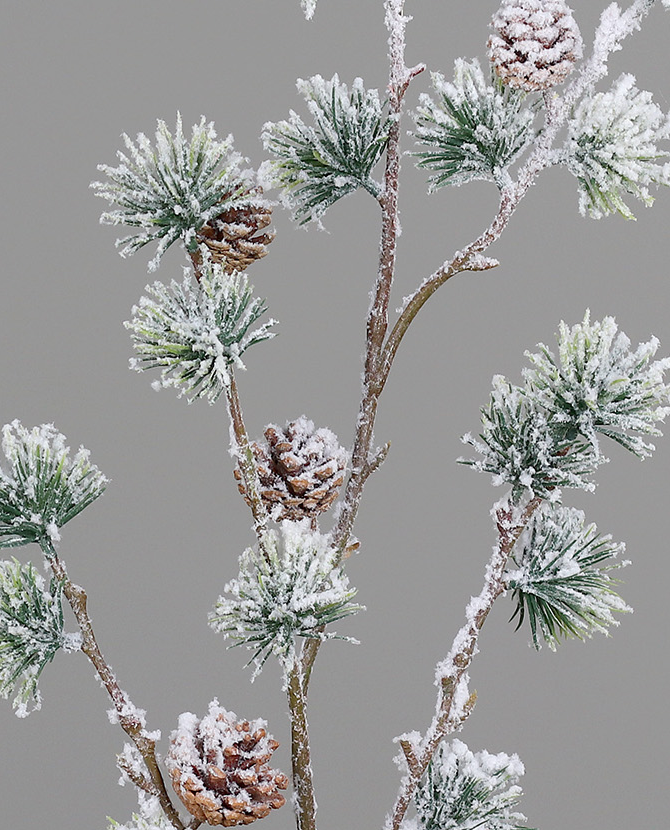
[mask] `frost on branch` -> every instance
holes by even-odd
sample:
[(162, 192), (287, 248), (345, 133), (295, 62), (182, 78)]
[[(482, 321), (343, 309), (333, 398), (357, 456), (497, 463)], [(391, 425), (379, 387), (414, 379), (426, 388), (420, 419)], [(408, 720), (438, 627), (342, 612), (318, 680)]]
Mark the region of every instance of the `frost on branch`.
[(600, 536), (595, 525), (584, 526), (584, 514), (578, 510), (545, 503), (535, 514), (521, 536), (512, 554), (515, 567), (505, 574), (505, 583), (512, 592), (516, 607), (513, 618), (518, 618), (517, 630), (528, 617), (534, 647), (539, 650), (542, 638), (554, 651), (561, 637), (577, 637), (583, 640), (596, 632), (607, 634), (609, 625), (619, 625), (612, 613), (631, 610), (613, 588), (616, 583), (607, 572), (622, 567), (626, 562), (614, 563), (614, 559), (625, 549), (623, 544), (613, 542), (610, 536)]
[(509, 483), (512, 487), (512, 496), (515, 503), (519, 502), (525, 492), (547, 499), (558, 499), (561, 487), (574, 487), (592, 490), (594, 486), (590, 478), (599, 461), (591, 445), (579, 437), (566, 437), (563, 430), (553, 426), (545, 410), (529, 397), (525, 388), (513, 386), (502, 375), (493, 378), (493, 389), (489, 405), (482, 409), (482, 431), (478, 440), (468, 433), (462, 438), (463, 442), (473, 447), (482, 457), (476, 460), (459, 459), (460, 462), (492, 475), (494, 484)]
[(670, 413), (670, 387), (664, 383), (664, 373), (670, 366), (670, 358), (652, 361), (660, 343), (653, 337), (633, 350), (629, 338), (619, 331), (614, 318), (606, 317), (600, 322), (591, 323), (588, 310), (583, 321), (570, 328), (561, 321), (558, 338), (558, 358), (542, 343), (537, 354), (526, 353), (534, 367), (525, 370), (524, 375), (532, 398), (549, 412), (549, 421), (555, 427), (563, 427), (567, 437), (577, 432), (586, 438), (598, 452), (598, 434), (607, 436), (641, 458), (649, 456), (655, 447), (641, 439), (640, 435), (662, 435), (655, 424)]
[(413, 116), (417, 126), (414, 135), (418, 143), (431, 148), (411, 154), (419, 159), (416, 166), (434, 171), (428, 181), (431, 193), (444, 185), (459, 185), (478, 179), (493, 181), (500, 186), (504, 183), (506, 170), (536, 137), (532, 127), (536, 108), (524, 105), (527, 96), (524, 92), (504, 87), (501, 81), (494, 78), (488, 85), (477, 59), (468, 62), (459, 58), (455, 63), (453, 83), (448, 82), (440, 73), (432, 73), (432, 83), (438, 98), (437, 102), (425, 93), (421, 95), (420, 104)]
[(30, 713), (29, 704), (34, 709), (41, 708), (41, 697), (38, 687), (38, 681), (42, 671), (63, 644), (63, 616), (61, 600), (62, 585), (52, 581), (48, 589), (44, 580), (31, 564), (25, 565), (14, 559), (0, 562), (0, 695), (5, 698), (16, 691), (13, 707), (19, 717), (25, 717)]
[(174, 387), (191, 401), (205, 396), (213, 404), (229, 381), (230, 366), (244, 367), (240, 357), (250, 346), (276, 336), (270, 329), (276, 321), (270, 320), (254, 330), (252, 326), (266, 310), (265, 301), (252, 297), (253, 288), (243, 273), (227, 274), (219, 264), (212, 264), (205, 256), (198, 283), (186, 269), (182, 283), (173, 280), (168, 286), (158, 281), (146, 287), (147, 294), (132, 311), (134, 317), (124, 325), (130, 330), (137, 356), (131, 360), (131, 367), (139, 371), (161, 368), (160, 380), (154, 385), (165, 387)]
[(659, 160), (670, 158), (668, 150), (659, 148), (658, 143), (670, 137), (670, 120), (652, 100), (651, 93), (636, 89), (633, 75), (623, 73), (609, 91), (588, 97), (580, 102), (568, 123), (568, 136), (562, 158), (569, 170), (578, 180), (580, 213), (598, 218), (617, 212), (629, 219), (635, 218), (623, 198), (627, 194), (634, 196), (647, 205), (654, 203), (649, 191), (651, 185), (670, 185), (670, 163), (660, 164)]
[(357, 591), (349, 587), (348, 579), (335, 564), (336, 552), (330, 545), (330, 536), (311, 531), (308, 520), (300, 522), (282, 521), (279, 534), (271, 531), (266, 538), (267, 560), (261, 553), (249, 548), (240, 557), (239, 576), (224, 587), (228, 597), (220, 596), (209, 618), (211, 628), (254, 651), (252, 659), (256, 664), (255, 677), (272, 652), (285, 666), (290, 665), (295, 655), (295, 637), (329, 639), (338, 636), (320, 629), (362, 609), (350, 601)]
[(296, 87), (304, 97), (315, 125), (309, 126), (292, 110), (287, 121), (265, 123), (262, 138), (265, 147), (275, 158), (261, 166), (260, 175), (265, 186), (280, 188), (283, 203), (294, 212), (294, 219), (300, 224), (319, 220), (330, 206), (344, 196), (362, 186), (376, 198), (381, 194), (381, 186), (371, 175), (385, 148), (388, 138), (388, 129), (377, 90), (366, 90), (360, 78), (355, 79), (350, 89), (335, 76), (329, 81), (317, 75), (307, 80), (299, 80)]
[(149, 270), (156, 270), (165, 251), (174, 242), (181, 239), (187, 250), (192, 252), (197, 249), (197, 231), (223, 211), (255, 205), (258, 197), (251, 187), (253, 172), (241, 169), (245, 159), (233, 149), (232, 135), (219, 141), (212, 122), (206, 123), (204, 116), (193, 126), (190, 141), (184, 136), (181, 117), (178, 112), (174, 136), (162, 120), (158, 120), (154, 147), (144, 133), (139, 133), (135, 143), (124, 133), (123, 138), (127, 152), (117, 151), (119, 166), (99, 165), (98, 170), (107, 175), (108, 181), (91, 183), (97, 194), (118, 208), (102, 214), (101, 223), (139, 228), (138, 232), (117, 241), (122, 256), (130, 255), (153, 241), (158, 241), (156, 254), (149, 264)]
[(0, 547), (14, 547), (34, 542), (56, 543), (59, 539), (59, 529), (100, 496), (106, 487), (107, 479), (89, 459), (89, 451), (81, 447), (72, 458), (65, 438), (52, 424), (45, 424), (28, 430), (17, 420), (2, 427), (2, 450), (10, 466), (8, 472), (0, 468)]
[(486, 751), (474, 753), (460, 740), (456, 739), (449, 743), (441, 743), (429, 765), (425, 776), (418, 786), (415, 795), (418, 821), (422, 830), (473, 830), (480, 828), (491, 830), (521, 830), (520, 822), (526, 822), (525, 816), (513, 810), (522, 795), (522, 790), (516, 783), (524, 773), (524, 767), (518, 756), (501, 753), (494, 755)]

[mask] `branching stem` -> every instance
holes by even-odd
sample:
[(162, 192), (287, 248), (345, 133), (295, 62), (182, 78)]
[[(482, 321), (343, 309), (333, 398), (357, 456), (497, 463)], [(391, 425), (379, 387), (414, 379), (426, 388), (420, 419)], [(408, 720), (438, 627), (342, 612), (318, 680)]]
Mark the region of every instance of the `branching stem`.
[(385, 830), (398, 830), (401, 824), (416, 788), (436, 750), (442, 740), (460, 726), (469, 715), (476, 700), (476, 693), (467, 695), (468, 669), (476, 652), (480, 632), (496, 599), (504, 592), (503, 576), (508, 558), (518, 538), (542, 500), (536, 496), (526, 506), (518, 517), (511, 506), (499, 508), (496, 513), (496, 521), (499, 535), (498, 544), (487, 566), (484, 585), (478, 597), (471, 599), (466, 612), (466, 623), (457, 634), (447, 657), (437, 668), (438, 696), (435, 714), (418, 747), (412, 750), (408, 747), (402, 747), (408, 760), (408, 774), (404, 779), (393, 810), (386, 820)]
[(69, 579), (66, 568), (50, 541), (44, 540), (41, 545), (56, 580), (63, 584), (63, 591), (73, 611), (79, 625), (82, 636), (82, 644), (81, 649), (95, 667), (101, 682), (109, 694), (118, 717), (119, 725), (131, 739), (141, 754), (150, 777), (154, 795), (158, 797), (163, 812), (176, 830), (186, 829), (169, 797), (155, 753), (155, 740), (148, 734), (141, 721), (137, 710), (127, 695), (119, 686), (111, 668), (104, 658), (96, 639), (87, 607), (87, 596), (83, 588), (75, 584)]

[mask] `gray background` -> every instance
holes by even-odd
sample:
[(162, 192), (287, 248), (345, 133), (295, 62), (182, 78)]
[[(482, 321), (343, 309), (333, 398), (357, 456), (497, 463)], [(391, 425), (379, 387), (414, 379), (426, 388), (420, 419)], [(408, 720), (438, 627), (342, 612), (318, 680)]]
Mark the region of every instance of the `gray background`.
[[(204, 619), (251, 537), (249, 515), (237, 497), (226, 447), (228, 432), (224, 406), (188, 405), (126, 368), (131, 346), (122, 324), (147, 281), (148, 251), (124, 262), (113, 249), (115, 230), (97, 225), (103, 204), (87, 189), (98, 162), (113, 162), (121, 131), (153, 133), (157, 116), (172, 124), (178, 108), (189, 126), (203, 113), (257, 165), (264, 157), (258, 138), (262, 124), (300, 106), (294, 79), (318, 73), (385, 87), (386, 43), (381, 0), (321, 0), (313, 23), (305, 22), (296, 0), (117, 0), (110, 2), (4, 0), (0, 53), (3, 115), (0, 220), (2, 263), (0, 417), (29, 425), (52, 420), (74, 446), (83, 443), (112, 481), (107, 494), (64, 532), (61, 550), (73, 579), (86, 587), (101, 647), (136, 704), (149, 709), (149, 725), (168, 736), (182, 710), (203, 713), (212, 697), (244, 717), (264, 716), (282, 745), (275, 762), (289, 770), (286, 707), (274, 666), (251, 686), (242, 651), (228, 652)], [(312, 687), (311, 724), (321, 828), (379, 827), (397, 789), (393, 735), (427, 725), (434, 706), (433, 670), (461, 623), (465, 601), (480, 588), (484, 564), (494, 540), (488, 510), (501, 491), (453, 461), (463, 450), (457, 438), (476, 425), (494, 372), (518, 378), (524, 349), (552, 339), (560, 318), (574, 324), (589, 305), (595, 318), (612, 313), (635, 343), (655, 333), (670, 350), (669, 193), (661, 193), (653, 210), (634, 206), (639, 221), (581, 219), (574, 182), (565, 171), (548, 172), (528, 195), (494, 253), (503, 265), (490, 273), (460, 276), (434, 297), (407, 337), (382, 401), (376, 437), (394, 443), (386, 466), (370, 481), (357, 529), (363, 548), (348, 570), (368, 611), (340, 627), (362, 639), (359, 647), (334, 642), (322, 650)], [(526, 766), (524, 812), (541, 829), (659, 827), (667, 823), (668, 648), (667, 625), (669, 440), (663, 439), (654, 458), (642, 464), (613, 447), (596, 495), (569, 494), (567, 499), (627, 546), (635, 565), (625, 572), (624, 596), (636, 609), (610, 637), (535, 653), (507, 621), (512, 605), (502, 600), (486, 626), (471, 674), (480, 701), (461, 736), (473, 749), (518, 752)], [(250, 277), (281, 323), (281, 336), (251, 352), (240, 385), (250, 433), (305, 413), (350, 443), (356, 415), (364, 317), (376, 268), (378, 219), (376, 204), (357, 193), (329, 211), (326, 233), (297, 231), (282, 211), (275, 211), (276, 241)], [(106, 827), (106, 814), (126, 822), (134, 805), (133, 793), (116, 786), (115, 756), (124, 736), (107, 722), (108, 702), (84, 658), (60, 654), (43, 675), (44, 709), (21, 722), (6, 701), (0, 709), (0, 827), (15, 830), (89, 830)], [(496, 188), (480, 183), (426, 197), (424, 176), (406, 161), (401, 196), (403, 226), (394, 306), (429, 272), (482, 229), (496, 210)], [(410, 3), (407, 60), (449, 73), (455, 56), (483, 56), (489, 18), (498, 0)], [(670, 16), (659, 8), (612, 62), (612, 75), (630, 70), (667, 110)], [(590, 41), (600, 3), (574, 3), (585, 40)], [(181, 253), (167, 255), (158, 277), (180, 276)], [(267, 819), (267, 827), (292, 827), (289, 807)], [(409, 104), (429, 85), (425, 75), (411, 88)]]

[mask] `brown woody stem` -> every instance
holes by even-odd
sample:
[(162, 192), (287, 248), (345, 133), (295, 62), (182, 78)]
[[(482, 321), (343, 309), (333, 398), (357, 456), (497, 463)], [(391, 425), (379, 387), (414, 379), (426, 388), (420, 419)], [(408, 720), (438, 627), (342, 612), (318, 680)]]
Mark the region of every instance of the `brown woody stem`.
[(306, 697), (300, 664), (300, 660), (296, 657), (292, 666), (288, 671), (286, 679), (291, 728), (292, 770), (296, 823), (298, 830), (316, 830), (316, 809), (310, 755), (310, 748), (306, 709)]
[(111, 698), (120, 726), (131, 739), (142, 756), (151, 782), (153, 792), (158, 798), (164, 814), (177, 830), (184, 830), (185, 827), (169, 797), (155, 753), (155, 740), (149, 736), (136, 709), (125, 692), (119, 687), (112, 669), (105, 660), (98, 645), (87, 608), (87, 596), (83, 588), (75, 584), (69, 579), (65, 565), (59, 557), (53, 545), (48, 541), (42, 541), (42, 548), (55, 578), (63, 585), (63, 591), (73, 611), (79, 625), (82, 636), (81, 650), (93, 664), (102, 683)]
[(466, 613), (467, 621), (455, 638), (448, 656), (438, 667), (438, 700), (435, 715), (419, 745), (408, 756), (408, 749), (401, 745), (408, 760), (408, 774), (404, 779), (392, 812), (387, 818), (384, 830), (398, 830), (410, 804), (417, 785), (442, 740), (460, 726), (469, 715), (476, 700), (475, 692), (462, 701), (467, 688), (467, 671), (475, 653), (480, 632), (495, 601), (504, 591), (503, 575), (509, 555), (523, 530), (542, 500), (536, 496), (526, 506), (517, 518), (513, 507), (500, 507), (496, 514), (499, 541), (486, 570), (485, 583), (478, 597), (472, 599)]
[(226, 397), (234, 441), (234, 451), (237, 459), (254, 520), (254, 528), (261, 550), (267, 558), (265, 548), (268, 525), (268, 514), (262, 499), (257, 469), (255, 460), (244, 422), (243, 415), (236, 382), (232, 367), (229, 367), (229, 381), (225, 387)]

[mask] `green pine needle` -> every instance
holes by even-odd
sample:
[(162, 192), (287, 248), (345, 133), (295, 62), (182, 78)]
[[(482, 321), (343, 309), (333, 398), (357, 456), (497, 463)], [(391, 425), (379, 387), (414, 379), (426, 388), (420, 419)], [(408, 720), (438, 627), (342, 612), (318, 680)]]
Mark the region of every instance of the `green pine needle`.
[(108, 479), (89, 461), (89, 451), (81, 447), (72, 458), (65, 438), (50, 423), (27, 430), (16, 420), (3, 428), (2, 450), (10, 466), (8, 473), (0, 468), (0, 547), (14, 547), (45, 540), (52, 543), (58, 541), (60, 528), (77, 515), (103, 493)]
[(532, 127), (538, 102), (526, 106), (527, 93), (505, 86), (492, 72), (491, 83), (487, 83), (478, 61), (458, 59), (455, 63), (453, 83), (448, 83), (440, 73), (432, 73), (432, 81), (438, 101), (423, 93), (415, 116), (416, 130), (413, 134), (419, 144), (430, 148), (412, 153), (418, 160), (417, 166), (434, 172), (429, 179), (429, 191), (432, 192), (446, 185), (459, 185), (478, 179), (493, 181), (501, 188), (505, 182), (508, 168), (523, 152), (536, 137)]
[(610, 536), (600, 536), (595, 525), (584, 526), (584, 515), (580, 510), (545, 504), (534, 515), (511, 556), (517, 568), (507, 573), (505, 579), (507, 586), (512, 592), (516, 607), (511, 620), (517, 619), (517, 630), (528, 620), (534, 646), (539, 650), (542, 640), (554, 651), (562, 639), (575, 637), (583, 640), (597, 632), (607, 634), (610, 626), (619, 624), (613, 613), (631, 610), (614, 590), (615, 580), (607, 573), (628, 563), (613, 561), (624, 549), (624, 544), (613, 543)]
[(292, 110), (288, 121), (265, 124), (262, 136), (264, 147), (275, 157), (262, 166), (260, 173), (265, 186), (280, 188), (283, 203), (294, 212), (294, 219), (300, 224), (319, 220), (330, 206), (344, 196), (359, 188), (365, 189), (377, 199), (381, 193), (381, 184), (372, 178), (372, 171), (383, 154), (388, 138), (388, 122), (383, 115), (377, 90), (366, 90), (360, 78), (355, 79), (350, 90), (336, 75), (328, 81), (317, 75), (306, 81), (298, 80), (298, 89), (305, 99), (315, 126), (308, 125)]
[(63, 613), (61, 601), (62, 585), (53, 581), (47, 590), (43, 579), (30, 564), (24, 566), (15, 559), (0, 562), (0, 695), (5, 698), (16, 691), (13, 705), (17, 715), (23, 718), (29, 714), (31, 703), (33, 709), (39, 709), (42, 703), (37, 683), (41, 673), (63, 643)]

